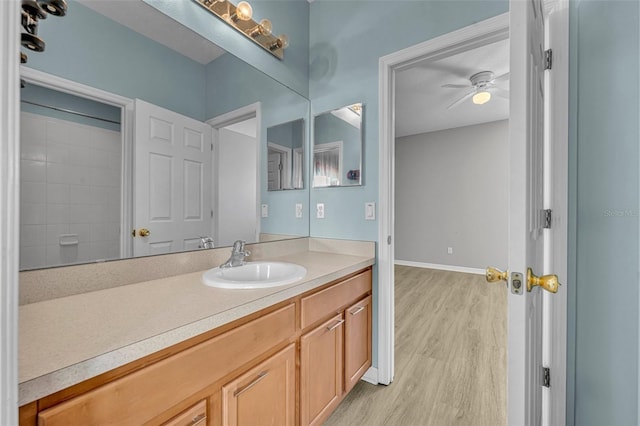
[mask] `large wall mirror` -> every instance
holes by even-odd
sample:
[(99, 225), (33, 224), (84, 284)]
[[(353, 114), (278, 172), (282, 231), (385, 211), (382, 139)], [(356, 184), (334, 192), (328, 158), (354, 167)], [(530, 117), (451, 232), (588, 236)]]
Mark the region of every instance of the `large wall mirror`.
[(357, 103), (320, 114), (314, 117), (313, 166), (313, 188), (362, 185), (362, 148), (363, 144), (362, 131), (364, 109), (362, 103)]
[[(309, 100), (218, 47), (145, 3), (137, 1), (119, 2), (117, 7), (109, 1), (71, 0), (65, 19), (42, 21), (38, 33), (46, 42), (45, 52), (28, 52), (28, 61), (23, 67), (24, 88), (21, 93), (21, 239), (20, 268), (24, 270), (230, 245), (236, 238), (252, 242), (309, 236), (309, 191), (304, 189), (303, 166), (308, 138)], [(284, 123), (290, 123), (300, 145), (291, 145), (289, 191), (267, 192), (268, 129), (277, 129)], [(269, 215), (262, 215), (260, 205), (269, 205)], [(83, 88), (84, 92), (66, 88), (70, 84)], [(119, 99), (136, 100), (127, 105), (119, 104)], [(86, 90), (95, 90), (96, 95), (86, 95)], [(134, 26), (143, 19), (148, 25)]]

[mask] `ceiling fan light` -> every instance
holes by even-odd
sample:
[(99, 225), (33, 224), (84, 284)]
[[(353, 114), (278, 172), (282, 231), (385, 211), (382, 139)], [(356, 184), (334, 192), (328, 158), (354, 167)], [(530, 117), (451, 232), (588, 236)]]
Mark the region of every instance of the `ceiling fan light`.
[(482, 105), (488, 102), (491, 98), (491, 93), (487, 91), (480, 91), (473, 95), (472, 100), (473, 103), (477, 105)]

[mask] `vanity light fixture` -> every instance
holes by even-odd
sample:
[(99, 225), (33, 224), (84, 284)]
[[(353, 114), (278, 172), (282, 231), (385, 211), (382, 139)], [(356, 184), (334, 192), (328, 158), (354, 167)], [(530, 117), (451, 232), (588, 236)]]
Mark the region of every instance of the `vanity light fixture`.
[(474, 94), (472, 98), (472, 102), (477, 105), (482, 105), (488, 102), (491, 98), (491, 93), (487, 91), (478, 91), (478, 92)]
[[(30, 50), (36, 52), (41, 52), (45, 50), (45, 43), (43, 39), (38, 36), (38, 29), (40, 20), (47, 18), (47, 14), (58, 16), (65, 16), (67, 9), (67, 5), (65, 0), (22, 0), (21, 25), (25, 31), (21, 35), (21, 45)], [(27, 63), (27, 55), (21, 52), (20, 55), (21, 63)]]
[(227, 0), (194, 0), (201, 6), (260, 46), (264, 49), (280, 59), (284, 59), (284, 49), (288, 48), (289, 42), (288, 37), (283, 34), (277, 37), (272, 34), (272, 25), (271, 21), (267, 19), (263, 19), (258, 23), (252, 19), (253, 13), (251, 5), (246, 1), (242, 1), (236, 5)]

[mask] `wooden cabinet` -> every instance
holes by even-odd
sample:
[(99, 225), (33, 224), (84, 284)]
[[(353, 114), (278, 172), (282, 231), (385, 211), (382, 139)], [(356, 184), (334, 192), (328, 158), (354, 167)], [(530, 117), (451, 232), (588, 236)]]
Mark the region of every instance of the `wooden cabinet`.
[(193, 406), (178, 415), (167, 422), (163, 423), (162, 426), (203, 426), (207, 424), (207, 405), (206, 400), (201, 400)]
[(300, 343), (301, 357), (300, 363), (301, 369), (300, 375), (301, 391), (301, 425), (314, 425), (321, 424), (337, 406), (341, 400), (343, 387), (342, 375), (343, 369), (343, 328), (344, 320), (341, 314), (335, 316), (301, 337)]
[(20, 407), (20, 424), (34, 426), (105, 424), (135, 424), (173, 426), (266, 425), (315, 425), (323, 422), (371, 365), (371, 268), (282, 302), (274, 306), (170, 348)]
[(295, 358), (296, 353), (295, 344), (291, 344), (286, 349), (274, 355), (223, 387), (222, 392), (222, 426), (259, 425), (266, 425), (293, 426), (295, 422)]
[(368, 296), (345, 310), (345, 366), (344, 370), (345, 374), (345, 392), (349, 392), (360, 379), (371, 365), (372, 361), (372, 296)]

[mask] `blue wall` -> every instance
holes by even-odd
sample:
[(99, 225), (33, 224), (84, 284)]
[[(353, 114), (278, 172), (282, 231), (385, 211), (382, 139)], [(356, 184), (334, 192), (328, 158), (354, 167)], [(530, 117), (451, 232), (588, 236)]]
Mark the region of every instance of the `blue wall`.
[(570, 194), (570, 278), (568, 390), (568, 424), (583, 425), (638, 425), (638, 295), (639, 140), (639, 50), (639, 5), (637, 1), (574, 1), (571, 5), (570, 144), (571, 177)]
[[(309, 236), (309, 216), (308, 173), (305, 169), (305, 190), (267, 191), (266, 177), (267, 171), (266, 157), (267, 128), (301, 118), (305, 119), (304, 141), (305, 153), (305, 164), (308, 164), (308, 131), (309, 101), (280, 83), (230, 54), (224, 54), (206, 66), (206, 76), (207, 118), (212, 118), (247, 105), (260, 101), (262, 113), (260, 135), (260, 158), (262, 182), (261, 187), (261, 203), (269, 205), (269, 218), (261, 218), (261, 233), (297, 235)], [(303, 204), (303, 218), (295, 218), (295, 206), (298, 202)], [(218, 84), (222, 80), (226, 84)]]
[(191, 0), (142, 0), (203, 36), (233, 55), (254, 66), (304, 96), (308, 98), (309, 84), (309, 61), (308, 57), (309, 47), (309, 3), (305, 0), (252, 0), (254, 21), (267, 18), (272, 21), (274, 34), (285, 34), (289, 36), (290, 45), (285, 51), (284, 59), (280, 60), (254, 43), (250, 42), (241, 34)]
[(46, 50), (40, 53), (28, 52), (29, 60), (26, 66), (58, 76), (127, 97), (141, 99), (199, 120), (204, 120), (205, 94), (202, 89), (205, 83), (205, 71), (204, 66), (96, 13), (79, 3), (71, 0), (68, 6), (68, 13), (64, 18), (51, 17), (40, 22), (39, 35), (46, 41)]

